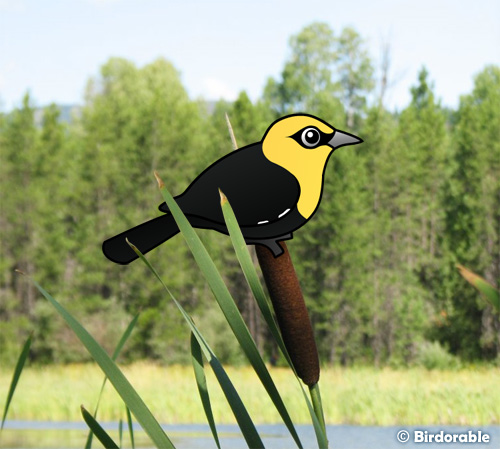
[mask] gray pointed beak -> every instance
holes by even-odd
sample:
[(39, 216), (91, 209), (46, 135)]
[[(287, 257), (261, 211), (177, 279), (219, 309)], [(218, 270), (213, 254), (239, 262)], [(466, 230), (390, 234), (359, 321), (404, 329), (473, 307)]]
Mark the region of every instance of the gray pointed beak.
[(328, 143), (332, 148), (336, 149), (343, 146), (358, 144), (363, 142), (363, 140), (351, 134), (337, 130), (336, 130), (332, 138)]

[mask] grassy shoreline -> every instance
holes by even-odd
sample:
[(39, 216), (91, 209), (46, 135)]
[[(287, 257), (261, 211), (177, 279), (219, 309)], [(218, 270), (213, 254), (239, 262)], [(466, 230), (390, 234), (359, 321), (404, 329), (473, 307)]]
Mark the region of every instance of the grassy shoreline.
[[(469, 425), (480, 426), (500, 424), (500, 369), (492, 367), (469, 368), (455, 371), (429, 371), (419, 368), (397, 370), (386, 368), (379, 370), (368, 367), (353, 368), (323, 368), (320, 383), (327, 422), (331, 424), (382, 425), (454, 425)], [(22, 420), (81, 421), (80, 404), (85, 405), (90, 410), (94, 409), (103, 375), (94, 364), (25, 367), (7, 418)], [(122, 369), (161, 423), (204, 423), (205, 419), (196, 388), (191, 366), (175, 366), (161, 367), (148, 362), (138, 362)], [(279, 417), (252, 370), (247, 367), (227, 367), (228, 372), (255, 422), (260, 423), (280, 422)], [(286, 369), (272, 368), (271, 372), (295, 423), (309, 423), (310, 419), (295, 379)], [(106, 386), (98, 417), (103, 421), (113, 421), (125, 417), (124, 405), (110, 384)], [(211, 372), (206, 372), (216, 423), (234, 423), (234, 418)], [(7, 367), (0, 367), (0, 407), (4, 404), (12, 373)]]

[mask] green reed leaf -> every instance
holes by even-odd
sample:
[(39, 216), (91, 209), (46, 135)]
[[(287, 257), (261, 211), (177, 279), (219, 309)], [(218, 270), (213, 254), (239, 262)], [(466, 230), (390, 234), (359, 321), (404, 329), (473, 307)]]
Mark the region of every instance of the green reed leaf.
[(30, 347), (32, 342), (32, 335), (31, 333), (23, 346), (22, 350), (18, 358), (8, 392), (3, 414), (0, 430), (2, 430), (4, 426), (9, 408), (11, 402), (24, 367), (29, 354)]
[(191, 333), (190, 344), (191, 342), (191, 354), (193, 367), (200, 397), (205, 413), (209, 425), (214, 439), (217, 446), (220, 449), (220, 444), (211, 406), (205, 374), (201, 348), (193, 333)]
[(85, 409), (83, 405), (81, 407), (81, 412), (84, 419), (87, 424), (92, 432), (105, 448), (110, 449), (119, 449), (119, 447), (107, 433), (102, 427), (86, 409)]
[(133, 424), (130, 410), (127, 405), (126, 409), (127, 421), (129, 432), (131, 443), (132, 449), (135, 449), (135, 441), (133, 425)]
[(462, 265), (456, 265), (461, 275), (482, 294), (484, 298), (488, 300), (494, 307), (496, 311), (500, 313), (500, 291), (487, 281), (486, 280)]

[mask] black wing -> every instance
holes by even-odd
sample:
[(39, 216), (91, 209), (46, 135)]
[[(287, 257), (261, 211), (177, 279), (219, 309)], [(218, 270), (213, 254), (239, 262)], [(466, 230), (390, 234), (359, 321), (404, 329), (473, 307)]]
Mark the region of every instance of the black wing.
[[(220, 159), (205, 170), (194, 180), (182, 195), (175, 198), (185, 214), (196, 216), (218, 223), (224, 223), (220, 202), (219, 188), (227, 197), (234, 211), (240, 226), (255, 226), (266, 221), (273, 222), (288, 209), (293, 210), (297, 203), (300, 193), (300, 188), (297, 180), (292, 174), (280, 166), (269, 161), (263, 154), (261, 143), (257, 143), (237, 150)], [(166, 211), (164, 203), (159, 209)]]

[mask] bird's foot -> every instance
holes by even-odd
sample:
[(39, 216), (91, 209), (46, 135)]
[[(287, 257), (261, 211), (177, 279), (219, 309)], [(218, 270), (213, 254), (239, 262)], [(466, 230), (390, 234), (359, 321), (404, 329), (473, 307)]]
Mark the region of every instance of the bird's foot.
[(276, 238), (269, 239), (253, 240), (246, 240), (246, 243), (252, 245), (262, 245), (267, 247), (273, 254), (275, 258), (283, 254), (284, 250), (279, 243), (280, 241), (289, 240), (293, 238), (293, 234), (289, 233)]

